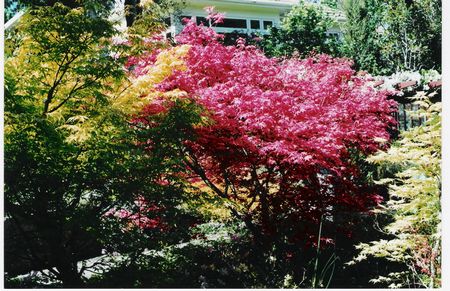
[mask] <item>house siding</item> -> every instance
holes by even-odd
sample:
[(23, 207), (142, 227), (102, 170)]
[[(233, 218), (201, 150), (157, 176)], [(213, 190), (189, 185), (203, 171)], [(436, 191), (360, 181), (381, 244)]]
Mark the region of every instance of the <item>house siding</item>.
[[(182, 16), (193, 17), (206, 17), (207, 14), (203, 8), (210, 6), (214, 6), (216, 11), (225, 14), (225, 18), (245, 20), (247, 23), (246, 28), (235, 28), (213, 27), (218, 33), (225, 33), (236, 32), (249, 34), (259, 32), (257, 33), (267, 34), (267, 29), (264, 28), (264, 21), (270, 21), (274, 27), (279, 27), (282, 19), (285, 14), (289, 12), (292, 7), (298, 4), (298, 0), (243, 0), (239, 1), (235, 0), (187, 0), (186, 4), (181, 13)], [(181, 32), (183, 26), (178, 16), (172, 16), (171, 23), (168, 33), (175, 35)], [(338, 23), (328, 31), (328, 34), (334, 34), (341, 35), (340, 23), (346, 20), (342, 17), (335, 17)], [(251, 29), (251, 20), (256, 20), (260, 21), (260, 29)], [(320, 0), (310, 0), (309, 2), (320, 4)], [(325, 12), (329, 13), (326, 8)]]

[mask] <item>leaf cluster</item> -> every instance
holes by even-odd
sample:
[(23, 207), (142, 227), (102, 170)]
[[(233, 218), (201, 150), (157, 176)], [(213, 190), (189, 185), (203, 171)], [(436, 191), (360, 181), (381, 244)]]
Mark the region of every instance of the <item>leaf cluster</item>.
[(341, 49), (344, 55), (354, 59), (358, 69), (366, 70), (374, 74), (391, 74), (397, 71), (408, 70), (432, 69), (441, 70), (441, 1), (430, 0), (410, 1), (351, 0), (346, 0), (343, 5), (347, 20), (344, 29), (344, 42)]
[[(31, 269), (49, 269), (51, 279), (62, 281), (65, 287), (82, 287), (85, 268), (77, 269), (77, 262), (87, 257), (99, 255), (101, 246), (111, 251), (137, 252), (145, 246), (156, 245), (160, 238), (178, 239), (176, 234), (183, 235), (183, 224), (175, 225), (192, 217), (175, 207), (182, 203), (183, 185), (175, 175), (168, 186), (157, 184), (163, 173), (169, 175), (177, 170), (176, 144), (181, 137), (171, 134), (184, 118), (191, 118), (182, 111), (175, 111), (159, 131), (154, 131), (143, 138), (131, 122), (137, 106), (141, 109), (146, 100), (126, 93), (132, 80), (126, 76), (125, 60), (131, 50), (127, 44), (115, 44), (111, 39), (117, 32), (109, 20), (94, 16), (84, 7), (73, 8), (57, 3), (53, 6), (37, 7), (24, 15), (11, 38), (5, 66), (5, 211), (7, 219), (19, 232), (21, 239), (19, 251), (6, 257), (8, 263), (21, 256), (32, 262)], [(125, 208), (131, 211), (137, 211), (132, 202), (142, 196), (149, 202), (156, 205), (162, 211), (149, 214), (151, 219), (156, 215), (167, 224), (167, 230), (124, 232), (125, 223), (107, 220), (104, 214), (114, 209)], [(151, 133), (164, 150), (151, 155), (142, 148)], [(137, 244), (132, 244), (135, 237), (141, 238)], [(125, 246), (122, 242), (129, 242), (131, 246)]]
[(422, 112), (428, 119), (425, 125), (413, 128), (402, 133), (400, 139), (386, 152), (381, 152), (369, 158), (369, 161), (383, 167), (396, 165), (398, 169), (394, 178), (382, 179), (379, 183), (389, 185), (390, 198), (378, 212), (391, 216), (394, 220), (383, 228), (393, 239), (374, 241), (368, 244), (362, 244), (358, 247), (361, 251), (355, 261), (360, 261), (372, 256), (384, 258), (388, 260), (403, 263), (407, 269), (402, 276), (396, 273), (389, 274), (385, 279), (396, 286), (412, 286), (435, 287), (440, 285), (440, 268), (441, 208), (440, 204), (441, 188), (441, 103), (432, 104), (427, 97), (421, 93), (414, 97), (416, 103), (422, 108)]
[[(266, 57), (262, 52), (240, 40), (233, 46), (226, 46), (212, 29), (190, 22), (176, 39), (179, 43), (176, 47), (161, 51), (149, 66), (143, 57), (144, 68), (135, 66), (136, 78), (143, 81), (136, 90), (151, 101), (141, 112), (139, 121), (147, 128), (160, 128), (180, 104), (192, 104), (199, 107), (188, 110), (197, 115), (197, 119), (184, 119), (190, 126), (177, 126), (182, 141), (179, 148), (189, 180), (219, 199), (235, 219), (244, 223), (260, 255), (254, 263), (260, 266), (258, 272), (263, 284), (274, 286), (283, 280), (289, 266), (305, 263), (301, 247), (310, 249), (322, 240), (325, 245), (333, 243), (328, 236), (317, 235), (318, 224), (324, 216), (324, 233), (330, 234), (337, 229), (334, 220), (343, 209), (352, 212), (363, 211), (377, 199), (360, 176), (359, 166), (352, 156), (355, 152), (364, 156), (384, 147), (389, 138), (387, 129), (394, 124), (390, 114), (394, 109), (394, 103), (368, 85), (368, 80), (355, 75), (348, 61), (324, 55), (303, 60), (295, 58), (282, 61)], [(155, 70), (166, 73), (168, 68), (174, 68), (157, 86), (151, 87), (144, 85), (156, 77)], [(302, 269), (294, 271), (296, 282), (302, 282)], [(147, 148), (150, 153), (158, 150), (153, 143)], [(292, 258), (292, 265), (284, 263), (288, 257)], [(276, 273), (276, 277), (266, 277), (270, 273)], [(340, 225), (345, 228), (343, 219)]]
[(320, 53), (336, 53), (336, 40), (326, 35), (326, 33), (333, 24), (333, 20), (324, 12), (321, 6), (309, 4), (302, 1), (290, 10), (290, 11), (283, 19), (280, 28), (275, 27), (271, 27), (267, 36), (264, 36), (259, 45), (268, 56), (289, 56), (296, 54), (303, 57), (308, 56), (311, 52)]

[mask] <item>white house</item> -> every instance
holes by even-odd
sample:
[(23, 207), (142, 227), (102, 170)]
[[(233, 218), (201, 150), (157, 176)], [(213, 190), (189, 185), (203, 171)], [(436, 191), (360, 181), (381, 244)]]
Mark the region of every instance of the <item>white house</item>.
[(225, 14), (224, 22), (215, 26), (214, 29), (218, 32), (224, 33), (236, 31), (249, 34), (253, 32), (266, 32), (269, 26), (279, 26), (282, 15), (286, 14), (298, 0), (209, 0), (186, 0), (186, 4), (180, 16), (172, 16), (170, 31), (174, 34), (179, 33), (182, 28), (180, 20), (185, 17), (193, 18), (199, 23), (205, 20), (207, 14), (203, 7), (214, 6), (216, 11), (220, 12)]
[[(206, 22), (205, 18), (207, 14), (204, 8), (210, 6), (214, 6), (216, 11), (225, 14), (224, 22), (213, 27), (217, 32), (224, 33), (236, 32), (248, 34), (257, 33), (265, 34), (270, 26), (279, 27), (283, 16), (294, 6), (298, 4), (299, 0), (185, 0), (185, 6), (182, 10), (181, 15), (171, 16), (170, 26), (168, 32), (174, 36), (181, 31), (183, 26), (181, 20), (184, 18), (193, 18), (197, 23)], [(328, 34), (335, 34), (339, 36), (341, 32), (338, 24), (345, 21), (344, 15), (339, 11), (323, 6), (325, 12), (337, 21), (337, 25), (329, 30)], [(320, 6), (320, 0), (308, 0), (306, 1)]]
[[(211, 6), (215, 7), (215, 11), (220, 12), (225, 14), (225, 18), (223, 23), (217, 24), (214, 28), (217, 32), (222, 33), (238, 32), (244, 34), (250, 34), (254, 33), (267, 34), (269, 26), (279, 27), (283, 16), (291, 10), (295, 5), (299, 3), (299, 0), (185, 0), (183, 6), (179, 15), (172, 15), (169, 23), (169, 27), (166, 33), (173, 36), (179, 33), (183, 29), (182, 18), (189, 18), (193, 19), (198, 23), (202, 22), (207, 23), (206, 19), (207, 13), (203, 8)], [(336, 21), (336, 25), (329, 30), (327, 34), (332, 34), (339, 37), (343, 34), (339, 26), (346, 20), (343, 12), (322, 5), (323, 10), (333, 19)], [(112, 19), (116, 20), (120, 23), (119, 28), (126, 31), (126, 23), (124, 13), (124, 0), (116, 0), (116, 6), (113, 12)], [(305, 0), (314, 5), (320, 5), (320, 0)]]

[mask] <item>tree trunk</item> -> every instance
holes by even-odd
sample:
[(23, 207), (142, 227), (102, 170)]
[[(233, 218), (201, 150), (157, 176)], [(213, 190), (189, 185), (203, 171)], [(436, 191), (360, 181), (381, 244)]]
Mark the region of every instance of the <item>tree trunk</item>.
[(134, 23), (136, 19), (142, 12), (142, 8), (139, 6), (140, 0), (125, 0), (126, 18), (127, 27), (130, 27)]
[(66, 288), (78, 288), (83, 287), (84, 283), (79, 273), (78, 272), (76, 263), (68, 262), (64, 262), (58, 266), (57, 265), (57, 269), (60, 274), (59, 278), (63, 283), (63, 287)]

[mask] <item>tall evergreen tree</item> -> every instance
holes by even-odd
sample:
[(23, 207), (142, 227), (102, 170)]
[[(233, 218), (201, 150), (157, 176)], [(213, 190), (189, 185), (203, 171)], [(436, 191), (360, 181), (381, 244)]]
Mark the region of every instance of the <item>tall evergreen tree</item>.
[(344, 32), (343, 54), (354, 59), (357, 67), (375, 74), (390, 74), (398, 71), (407, 70), (434, 69), (441, 70), (441, 0), (393, 1), (369, 0), (345, 0), (344, 5), (347, 20)]

